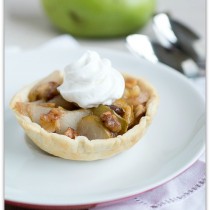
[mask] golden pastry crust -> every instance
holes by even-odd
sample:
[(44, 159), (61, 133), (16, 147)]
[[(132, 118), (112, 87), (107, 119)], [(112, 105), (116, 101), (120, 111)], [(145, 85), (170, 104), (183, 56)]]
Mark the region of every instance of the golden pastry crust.
[[(145, 116), (141, 116), (139, 123), (130, 129), (125, 133), (114, 138), (89, 140), (86, 136), (76, 136), (74, 140), (64, 135), (53, 133), (49, 133), (38, 124), (32, 121), (28, 116), (24, 115), (18, 107), (18, 102), (28, 102), (28, 98), (29, 92), (33, 89), (35, 85), (40, 83), (40, 82), (30, 85), (24, 88), (15, 95), (11, 101), (10, 106), (14, 112), (17, 119), (19, 123), (23, 128), (25, 132), (28, 136), (38, 147), (47, 152), (51, 154), (65, 159), (78, 160), (89, 161), (108, 158), (112, 156), (122, 152), (128, 149), (138, 142), (144, 134), (151, 122), (157, 110), (159, 99), (158, 95), (155, 89), (147, 82), (143, 79), (134, 77), (138, 80), (138, 85), (143, 89), (149, 94), (149, 99), (146, 103), (146, 111)], [(59, 74), (60, 81), (62, 81), (62, 73), (57, 70), (57, 77)], [(125, 78), (133, 76), (128, 75), (124, 75)]]

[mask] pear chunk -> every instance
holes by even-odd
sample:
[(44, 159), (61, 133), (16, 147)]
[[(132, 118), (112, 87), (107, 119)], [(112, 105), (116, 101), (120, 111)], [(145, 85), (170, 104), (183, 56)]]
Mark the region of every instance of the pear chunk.
[[(57, 120), (60, 126), (59, 127), (56, 131), (56, 133), (63, 133), (70, 127), (74, 129), (78, 128), (77, 127), (77, 125), (81, 118), (90, 114), (91, 112), (90, 110), (86, 109), (81, 109), (73, 111), (68, 111), (61, 108), (52, 108), (54, 109), (56, 109), (60, 112), (60, 116)], [(49, 107), (42, 106), (41, 104), (31, 103), (30, 102), (28, 103), (17, 102), (16, 106), (16, 110), (22, 114), (29, 117), (32, 121), (38, 124), (40, 124), (40, 117), (44, 115), (46, 115), (53, 109)]]
[(64, 133), (69, 127), (75, 130), (76, 130), (78, 124), (81, 119), (86, 116), (92, 113), (91, 112), (91, 111), (87, 109), (78, 109), (80, 110), (71, 111), (67, 111), (63, 110), (63, 114), (60, 119), (60, 131), (57, 132), (60, 133)]
[(61, 95), (59, 95), (55, 96), (55, 97), (48, 101), (48, 103), (55, 103), (55, 106), (58, 107), (60, 106), (61, 107), (67, 110), (74, 110), (79, 108), (78, 105), (72, 102), (69, 102), (64, 99)]
[(94, 115), (89, 115), (84, 117), (83, 117), (78, 124), (77, 131), (78, 132), (80, 136), (86, 136), (89, 140), (98, 139), (106, 139), (111, 138), (113, 134), (103, 125), (99, 117)]

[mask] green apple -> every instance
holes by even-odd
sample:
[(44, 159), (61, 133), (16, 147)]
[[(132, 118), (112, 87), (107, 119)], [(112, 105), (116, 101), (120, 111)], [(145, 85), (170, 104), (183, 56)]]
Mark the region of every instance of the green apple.
[(113, 37), (126, 35), (134, 32), (144, 26), (154, 12), (156, 0), (42, 0), (42, 4), (45, 11), (48, 16), (54, 25), (64, 32), (66, 32), (76, 36), (87, 37)]

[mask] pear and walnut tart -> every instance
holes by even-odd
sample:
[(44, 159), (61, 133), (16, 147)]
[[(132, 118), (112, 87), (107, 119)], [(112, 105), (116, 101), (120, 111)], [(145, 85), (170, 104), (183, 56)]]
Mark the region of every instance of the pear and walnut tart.
[(41, 149), (51, 154), (65, 159), (91, 161), (91, 160), (104, 159), (110, 157), (130, 148), (142, 137), (156, 112), (158, 104), (158, 96), (154, 88), (144, 80), (139, 78), (137, 79), (128, 75), (123, 75), (125, 82), (125, 89), (122, 98), (115, 101), (110, 105), (100, 105), (94, 108), (88, 108), (84, 109), (80, 107), (75, 103), (66, 101), (60, 94), (57, 89), (63, 82), (63, 71), (54, 71), (50, 75), (36, 83), (28, 86), (17, 93), (13, 98), (10, 104), (11, 109), (13, 110), (19, 123), (23, 128), (30, 139)]

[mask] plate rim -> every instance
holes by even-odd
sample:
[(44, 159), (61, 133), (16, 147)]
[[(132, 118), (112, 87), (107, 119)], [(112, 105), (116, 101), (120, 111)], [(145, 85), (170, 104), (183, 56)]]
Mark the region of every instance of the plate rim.
[(195, 157), (194, 161), (193, 161), (184, 169), (182, 170), (181, 168), (180, 170), (174, 177), (173, 175), (167, 180), (165, 180), (159, 184), (151, 188), (146, 189), (140, 192), (135, 193), (131, 195), (127, 195), (123, 196), (113, 199), (109, 199), (97, 202), (92, 202), (86, 203), (88, 202), (83, 203), (67, 204), (62, 205), (62, 204), (38, 204), (31, 202), (32, 203), (28, 202), (28, 203), (20, 201), (5, 199), (5, 203), (8, 204), (22, 207), (40, 209), (47, 208), (52, 209), (50, 208), (57, 209), (76, 208), (92, 208), (97, 206), (98, 205), (111, 204), (115, 202), (125, 201), (129, 199), (134, 198), (137, 196), (141, 195), (141, 194), (157, 188), (162, 186), (162, 185), (166, 184), (171, 181), (175, 178), (179, 176), (189, 169), (194, 164), (195, 164), (199, 157), (204, 153), (205, 149), (204, 146), (197, 158)]

